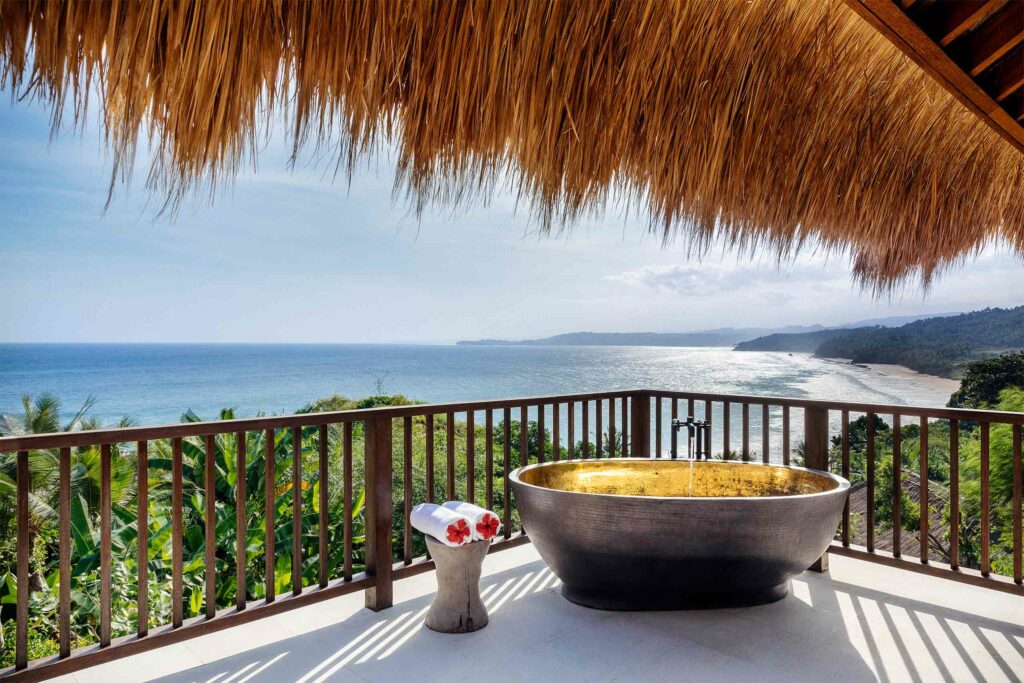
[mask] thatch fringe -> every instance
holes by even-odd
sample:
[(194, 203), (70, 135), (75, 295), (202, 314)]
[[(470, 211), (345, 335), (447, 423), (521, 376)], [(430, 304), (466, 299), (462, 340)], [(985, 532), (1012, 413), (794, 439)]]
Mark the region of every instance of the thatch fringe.
[(0, 0), (0, 62), (6, 87), (47, 100), (58, 123), (66, 106), (81, 120), (91, 87), (98, 89), (116, 178), (130, 168), (139, 137), (150, 137), (155, 153), (148, 184), (175, 203), (191, 191), (233, 177), (243, 159), (256, 153), (257, 129), (286, 116), (296, 150), (308, 142), (336, 145), (346, 166), (388, 141), (399, 151), (397, 185), (418, 208), (490, 193), (496, 180), (509, 177), (546, 229), (571, 224), (615, 196), (645, 206), (653, 229), (703, 247), (716, 240), (788, 255), (807, 240), (850, 253), (862, 280), (883, 289), (914, 275), (926, 282), (939, 270), (1000, 239), (1024, 253), (1024, 158), (837, 0), (487, 0), (456, 2), (241, 0), (236, 2), (169, 0), (130, 2)]

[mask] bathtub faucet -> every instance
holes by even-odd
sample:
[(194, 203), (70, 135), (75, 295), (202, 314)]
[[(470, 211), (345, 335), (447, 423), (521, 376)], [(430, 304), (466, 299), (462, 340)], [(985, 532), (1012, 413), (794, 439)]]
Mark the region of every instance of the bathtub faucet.
[(686, 420), (675, 419), (671, 421), (672, 434), (671, 459), (678, 459), (678, 431), (685, 427), (688, 432), (688, 454), (690, 459), (701, 459), (702, 454), (705, 460), (710, 459), (710, 420), (695, 420), (693, 416), (689, 416)]

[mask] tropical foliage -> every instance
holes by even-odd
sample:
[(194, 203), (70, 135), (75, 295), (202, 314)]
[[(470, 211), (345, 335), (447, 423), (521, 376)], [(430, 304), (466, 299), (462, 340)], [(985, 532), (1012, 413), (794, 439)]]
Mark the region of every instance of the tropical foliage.
[[(990, 543), (992, 572), (1005, 575), (1012, 574), (1012, 471), (1013, 455), (1012, 426), (992, 423), (990, 430)], [(981, 438), (979, 425), (961, 422), (958, 441), (959, 449), (960, 534), (958, 547), (960, 566), (976, 568), (980, 566), (982, 534), (981, 489)], [(950, 423), (945, 420), (936, 420), (928, 424), (928, 472), (920, 473), (921, 436), (919, 423), (903, 424), (900, 431), (901, 442), (900, 455), (902, 471), (916, 473), (928, 478), (933, 507), (937, 499), (949, 501), (951, 440)], [(875, 415), (875, 480), (874, 499), (876, 534), (891, 532), (893, 521), (893, 427)], [(867, 482), (867, 416), (862, 416), (849, 423), (850, 479), (854, 487)], [(951, 507), (945, 501), (938, 510), (934, 506), (929, 512), (940, 516), (944, 521), (942, 529), (930, 529), (929, 546), (933, 558), (950, 559)], [(1001, 391), (995, 404), (981, 406), (1005, 411), (1024, 412), (1024, 388), (1008, 387)], [(911, 499), (904, 487), (901, 498), (901, 527), (908, 532), (918, 532), (921, 511), (919, 504)], [(841, 438), (835, 436), (830, 451), (830, 470), (841, 472)], [(855, 527), (864, 525), (867, 521), (856, 516), (850, 522)]]
[[(236, 599), (236, 565), (245, 562), (246, 600), (265, 596), (265, 538), (266, 434), (247, 432), (245, 471), (238, 470), (235, 434), (218, 435), (214, 440), (217, 608), (233, 605)], [(275, 461), (273, 525), (276, 551), (273, 581), (277, 594), (291, 591), (292, 496), (302, 496), (302, 585), (317, 583), (319, 563), (319, 430), (315, 425), (299, 432), (303, 477), (298, 486), (291, 479), (295, 432), (289, 429), (276, 430), (272, 447)], [(33, 450), (29, 455), (31, 533), (30, 658), (57, 652), (58, 532), (58, 452)], [(100, 582), (99, 565), (100, 453), (96, 446), (71, 450), (71, 571), (73, 648), (98, 641)], [(113, 575), (112, 616), (114, 637), (135, 633), (137, 626), (138, 518), (137, 453), (133, 444), (122, 444), (112, 452), (112, 533)], [(171, 622), (171, 571), (171, 443), (155, 439), (148, 446), (148, 545), (145, 551), (149, 580), (149, 627)], [(205, 607), (205, 442), (201, 439), (183, 439), (183, 614), (187, 617), (202, 614)], [(4, 635), (1, 665), (13, 664), (13, 622), (16, 593), (15, 460), (13, 454), (0, 455), (0, 632)], [(498, 511), (504, 509), (504, 422), (496, 419), (493, 429), (493, 500), (486, 501), (485, 427), (478, 423), (470, 434), (465, 421), (454, 422), (455, 467), (452, 471), (456, 498), (467, 499), (467, 441), (474, 438), (474, 498)], [(328, 427), (328, 575), (335, 579), (344, 573), (343, 424)], [(25, 434), (100, 427), (88, 414), (93, 402), (88, 400), (68, 422), (60, 422), (61, 404), (53, 395), (24, 399), (24, 415), (0, 417), (0, 435)], [(364, 426), (357, 421), (352, 427), (353, 571), (363, 568)], [(397, 562), (403, 549), (403, 422), (395, 419), (393, 436), (394, 544)], [(447, 423), (444, 414), (433, 417), (434, 500), (445, 500), (448, 486)], [(426, 469), (427, 420), (419, 416), (413, 419), (413, 505), (427, 500)], [(410, 404), (406, 397), (381, 395), (356, 400), (336, 396), (314, 402), (299, 410), (304, 413)], [(246, 518), (245, 558), (236, 557), (236, 512), (241, 506)], [(510, 465), (520, 466), (520, 422), (510, 421)], [(529, 458), (537, 460), (538, 425), (533, 420), (527, 425)], [(425, 553), (423, 537), (416, 533), (412, 543), (415, 557)], [(549, 430), (544, 430), (546, 457), (554, 455)], [(237, 499), (239, 478), (245, 477), (245, 499)], [(235, 413), (227, 408), (218, 415), (220, 420), (234, 419)], [(188, 411), (181, 421), (200, 421), (200, 416)], [(518, 518), (513, 512), (512, 529), (519, 529)]]

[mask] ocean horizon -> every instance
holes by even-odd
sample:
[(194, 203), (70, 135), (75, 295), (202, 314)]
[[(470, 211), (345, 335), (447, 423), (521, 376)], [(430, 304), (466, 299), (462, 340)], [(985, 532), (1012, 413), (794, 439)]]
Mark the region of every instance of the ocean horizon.
[(107, 425), (126, 415), (143, 424), (176, 422), (189, 409), (205, 419), (214, 419), (222, 408), (233, 408), (238, 416), (290, 413), (318, 399), (337, 394), (357, 398), (381, 393), (399, 394), (428, 403), (509, 398), (642, 387), (646, 388), (793, 397), (934, 406), (946, 404), (950, 391), (934, 378), (828, 361), (801, 353), (732, 351), (730, 347), (461, 346), (453, 344), (282, 344), (238, 343), (66, 344), (0, 343), (0, 413), (20, 415), (22, 396), (51, 393), (60, 398), (69, 416), (90, 396), (97, 400), (91, 413)]

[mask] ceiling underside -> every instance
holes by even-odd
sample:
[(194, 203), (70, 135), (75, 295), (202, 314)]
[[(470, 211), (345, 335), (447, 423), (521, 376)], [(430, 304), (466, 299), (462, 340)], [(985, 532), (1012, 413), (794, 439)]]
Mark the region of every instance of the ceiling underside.
[(849, 5), (962, 102), (1024, 153), (1024, 0), (847, 0)]

